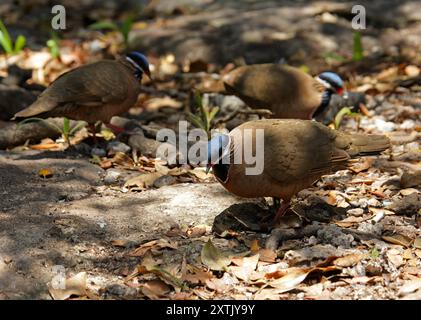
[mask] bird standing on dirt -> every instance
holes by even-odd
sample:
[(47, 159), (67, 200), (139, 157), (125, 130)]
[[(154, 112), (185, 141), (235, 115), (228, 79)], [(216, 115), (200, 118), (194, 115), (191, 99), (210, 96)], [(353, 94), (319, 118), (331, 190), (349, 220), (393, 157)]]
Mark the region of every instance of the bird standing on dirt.
[(34, 103), (25, 109), (15, 114), (13, 120), (34, 117), (42, 118), (55, 117), (65, 117), (75, 120), (85, 120), (92, 129), (97, 121), (101, 121), (115, 131), (121, 131), (122, 129), (114, 126), (109, 123), (113, 116), (126, 112), (136, 103), (141, 88), (140, 83), (144, 74), (150, 77), (149, 63), (145, 56), (138, 52), (132, 52), (115, 60), (104, 60), (81, 66), (61, 75), (54, 81), (49, 86), (38, 98)]
[[(276, 119), (266, 119), (247, 122), (235, 128), (229, 135), (223, 134), (217, 134), (208, 143), (208, 171), (211, 166), (215, 177), (226, 189), (236, 195), (247, 198), (264, 197), (282, 198), (283, 202), (276, 213), (275, 222), (281, 217), (288, 208), (290, 199), (298, 192), (310, 186), (323, 175), (347, 168), (348, 160), (354, 157), (378, 154), (390, 146), (389, 138), (382, 135), (350, 134), (333, 130), (317, 122), (308, 120)], [(259, 159), (264, 163), (260, 174), (248, 174), (246, 170), (255, 164), (246, 164), (245, 153), (253, 154), (257, 157), (256, 165)], [(260, 128), (263, 134), (260, 142), (258, 137)], [(251, 142), (249, 147), (246, 143), (247, 139)]]
[(333, 93), (341, 95), (344, 91), (344, 84), (341, 78), (336, 74), (332, 72), (323, 72), (314, 78), (297, 68), (281, 64), (257, 64), (238, 67), (222, 77), (221, 82), (217, 84), (215, 89), (207, 90), (203, 89), (204, 92), (215, 92), (236, 96), (242, 100), (250, 107), (254, 109), (269, 109), (272, 113), (274, 118), (311, 119), (316, 112), (320, 114), (329, 104), (330, 99)]

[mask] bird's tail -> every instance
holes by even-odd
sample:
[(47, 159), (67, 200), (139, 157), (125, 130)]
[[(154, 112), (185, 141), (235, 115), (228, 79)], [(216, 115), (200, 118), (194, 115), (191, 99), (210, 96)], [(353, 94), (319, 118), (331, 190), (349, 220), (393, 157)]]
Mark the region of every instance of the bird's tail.
[(22, 110), (15, 114), (13, 118), (10, 120), (20, 120), (31, 117), (37, 117), (44, 118), (43, 114), (53, 109), (55, 105), (54, 101), (50, 100), (42, 99), (38, 99), (32, 104), (28, 107), (23, 110)]
[(376, 155), (389, 148), (390, 146), (390, 142), (389, 138), (383, 135), (378, 135), (356, 134), (347, 135), (349, 145), (349, 149), (346, 150), (348, 154), (352, 157), (357, 156)]

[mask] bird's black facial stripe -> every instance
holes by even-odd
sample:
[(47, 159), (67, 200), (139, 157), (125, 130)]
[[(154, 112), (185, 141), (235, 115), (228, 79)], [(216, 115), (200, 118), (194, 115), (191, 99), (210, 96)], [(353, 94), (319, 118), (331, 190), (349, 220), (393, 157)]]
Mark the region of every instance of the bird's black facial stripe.
[(326, 110), (329, 105), (332, 94), (332, 91), (330, 90), (325, 90), (322, 95), (321, 103), (319, 107), (316, 110), (313, 115), (313, 118), (316, 117), (321, 114)]

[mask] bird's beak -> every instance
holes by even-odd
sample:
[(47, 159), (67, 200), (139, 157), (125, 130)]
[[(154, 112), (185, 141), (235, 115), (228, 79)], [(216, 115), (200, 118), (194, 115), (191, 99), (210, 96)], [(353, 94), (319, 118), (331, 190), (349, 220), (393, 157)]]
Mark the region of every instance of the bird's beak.
[(212, 164), (207, 164), (206, 169), (205, 173), (206, 171), (206, 174), (208, 174), (212, 167)]

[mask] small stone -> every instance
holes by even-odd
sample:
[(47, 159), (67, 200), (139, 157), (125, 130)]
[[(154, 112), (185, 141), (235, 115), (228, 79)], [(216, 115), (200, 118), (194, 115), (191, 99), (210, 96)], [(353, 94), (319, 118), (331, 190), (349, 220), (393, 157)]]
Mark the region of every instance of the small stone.
[(405, 196), (401, 199), (393, 202), (387, 209), (394, 211), (396, 214), (401, 215), (408, 215), (408, 216), (416, 214), (421, 206), (421, 194), (417, 193), (412, 193), (406, 196)]
[(92, 148), (91, 153), (92, 156), (105, 157), (106, 155), (106, 151), (104, 149), (98, 148)]
[(125, 295), (127, 291), (126, 287), (123, 286), (118, 284), (110, 284), (112, 285), (108, 285), (105, 289), (106, 293), (117, 296), (123, 296)]
[(113, 169), (110, 169), (106, 171), (106, 174), (104, 178), (104, 183), (108, 185), (116, 184), (117, 183), (119, 178), (121, 175), (122, 174), (118, 171)]
[(363, 215), (364, 211), (363, 209), (359, 208), (353, 208), (355, 209), (351, 209), (347, 211), (347, 215), (348, 213), (349, 215), (358, 217)]
[(379, 200), (378, 202), (378, 200), (374, 198), (370, 198), (367, 202), (367, 205), (373, 207), (379, 207), (381, 204)]
[(128, 153), (131, 149), (129, 146), (119, 141), (113, 141), (109, 143), (108, 142), (107, 149), (110, 155), (113, 155), (119, 152), (124, 153)]
[(86, 143), (82, 142), (75, 145), (74, 146), (75, 150), (79, 153), (81, 154), (90, 155), (91, 153), (91, 147)]
[(330, 244), (334, 246), (339, 246), (344, 248), (348, 248), (352, 246), (351, 245), (352, 241), (354, 241), (354, 237), (352, 235), (343, 233), (341, 229), (338, 226), (334, 225), (327, 225), (320, 229), (317, 233), (317, 237), (320, 241), (322, 243)]
[(164, 175), (155, 180), (153, 184), (154, 187), (159, 188), (168, 185), (172, 185), (176, 183), (177, 181), (178, 180), (174, 177), (170, 175)]
[(361, 222), (357, 230), (366, 233), (371, 233), (380, 236), (382, 233), (382, 229), (383, 231), (382, 225), (379, 223), (373, 224), (369, 222)]

